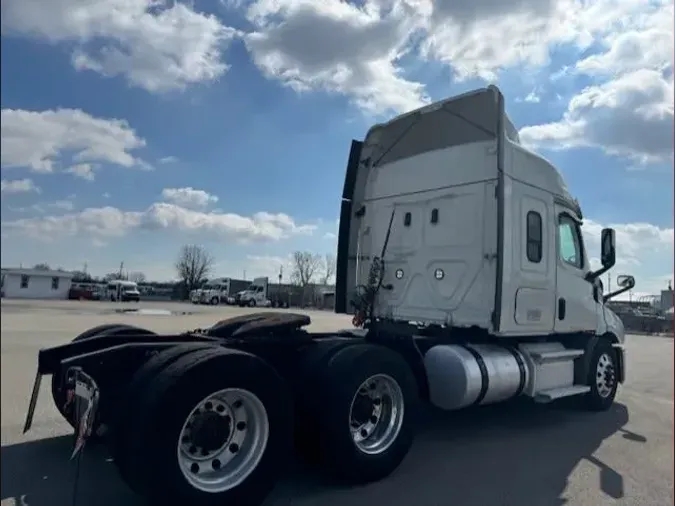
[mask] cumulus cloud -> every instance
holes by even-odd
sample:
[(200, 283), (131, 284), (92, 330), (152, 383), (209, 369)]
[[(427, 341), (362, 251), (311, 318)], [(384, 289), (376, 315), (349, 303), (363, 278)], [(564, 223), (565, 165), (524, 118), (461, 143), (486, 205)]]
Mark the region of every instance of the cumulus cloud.
[(96, 163), (106, 163), (123, 167), (147, 169), (149, 165), (138, 157), (133, 152), (145, 146), (145, 140), (139, 137), (125, 120), (96, 118), (80, 110), (74, 109), (60, 109), (37, 112), (33, 111), (10, 109), (2, 109), (1, 114), (0, 139), (0, 160), (3, 170), (11, 168), (27, 168), (35, 172), (48, 173), (63, 168), (81, 177), (89, 178), (93, 176), (92, 172)]
[(2, 194), (6, 194), (25, 193), (30, 192), (41, 193), (41, 189), (35, 185), (31, 179), (24, 178), (26, 179), (10, 180), (2, 179), (0, 182), (0, 191)]
[(72, 56), (74, 68), (91, 70), (106, 76), (122, 75), (133, 85), (154, 92), (162, 92), (177, 89), (196, 83), (212, 81), (224, 74), (228, 67), (223, 60), (223, 51), (236, 33), (233, 29), (224, 26), (215, 16), (199, 13), (185, 3), (147, 0), (2, 0), (1, 23), (3, 37), (14, 35), (35, 38), (52, 43), (64, 42), (75, 46)]
[[(673, 3), (664, 1), (638, 2), (634, 0), (598, 0), (585, 15), (585, 26), (601, 34), (598, 40), (601, 50), (579, 61), (573, 68), (565, 71), (586, 75), (597, 83), (582, 90), (570, 99), (567, 109), (560, 120), (544, 124), (529, 126), (521, 130), (521, 140), (534, 147), (546, 147), (550, 149), (565, 149), (579, 147), (596, 147), (611, 155), (621, 156), (644, 164), (648, 163), (671, 162), (673, 157), (674, 88), (673, 83)], [(597, 5), (604, 5), (608, 9), (600, 10)], [(608, 7), (617, 7), (616, 12)]]
[(643, 162), (660, 162), (672, 158), (673, 148), (673, 81), (668, 82), (658, 71), (642, 69), (621, 76), (598, 86), (590, 86), (572, 98), (565, 113), (560, 121), (522, 128), (520, 132), (521, 141), (536, 148), (564, 149), (585, 146), (597, 147), (609, 154), (628, 157)]
[(367, 2), (363, 8), (351, 3), (335, 0), (316, 2), (308, 0), (257, 0), (248, 7), (248, 18), (257, 28), (245, 37), (246, 44), (256, 64), (268, 77), (275, 78), (300, 92), (312, 89), (321, 89), (350, 95), (359, 106), (372, 111), (406, 110), (420, 106), (428, 101), (421, 83), (406, 80), (396, 62), (407, 50), (408, 39), (422, 21), (417, 9), (405, 2)]
[(596, 221), (586, 219), (582, 228), (588, 254), (594, 268), (598, 268), (600, 264), (598, 257), (600, 252), (600, 236), (602, 228), (607, 227), (614, 228), (616, 235), (617, 263), (611, 271), (613, 276), (620, 274), (630, 274), (636, 277), (636, 291), (655, 294), (664, 289), (667, 279), (673, 279), (673, 272), (674, 242), (675, 238), (673, 228), (664, 228), (648, 223), (608, 224), (602, 224)]
[(6, 221), (2, 222), (3, 231), (19, 233), (38, 239), (47, 241), (79, 235), (90, 235), (95, 238), (102, 239), (122, 236), (133, 230), (143, 229), (151, 231), (170, 230), (179, 230), (185, 232), (200, 232), (226, 236), (238, 241), (271, 241), (280, 240), (295, 235), (311, 235), (316, 227), (309, 224), (298, 224), (289, 215), (258, 212), (251, 216), (244, 216), (233, 213), (205, 212), (190, 209), (166, 202), (156, 203), (141, 211), (126, 211), (110, 206), (85, 209), (79, 212), (69, 213), (58, 216), (42, 216)]
[(203, 190), (198, 190), (191, 187), (185, 187), (183, 188), (165, 188), (162, 192), (163, 199), (176, 205), (188, 208), (204, 208), (213, 203), (218, 202), (218, 197)]
[[(581, 61), (573, 71), (613, 76), (618, 73), (648, 69), (659, 71), (672, 67), (672, 0), (601, 0), (366, 0), (362, 2), (291, 0), (254, 0), (250, 2), (225, 2), (232, 8), (245, 6), (247, 16), (256, 28), (244, 38), (254, 61), (266, 76), (276, 79), (300, 92), (321, 89), (344, 94), (369, 112), (405, 112), (429, 101), (424, 85), (407, 76), (403, 58), (414, 55), (450, 67), (455, 80), (476, 78), (495, 82), (502, 70), (525, 67), (540, 68), (549, 64), (551, 52), (562, 45), (578, 50), (601, 48)], [(534, 92), (527, 101), (537, 101)]]

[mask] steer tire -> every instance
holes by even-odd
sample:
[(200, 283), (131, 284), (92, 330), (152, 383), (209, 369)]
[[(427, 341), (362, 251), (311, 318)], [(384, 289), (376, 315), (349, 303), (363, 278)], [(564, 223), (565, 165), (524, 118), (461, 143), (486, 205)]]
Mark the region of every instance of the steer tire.
[[(189, 504), (193, 506), (213, 506), (227, 504), (242, 506), (258, 506), (270, 492), (284, 468), (289, 457), (292, 434), (292, 405), (290, 393), (284, 381), (272, 368), (259, 358), (243, 352), (212, 346), (187, 353), (159, 370), (143, 386), (136, 402), (137, 411), (125, 410), (130, 422), (124, 436), (125, 442), (123, 464), (126, 468), (122, 476), (132, 476), (132, 487), (152, 504)], [(242, 482), (225, 491), (202, 491), (190, 484), (179, 465), (178, 439), (183, 425), (192, 409), (203, 399), (214, 393), (227, 388), (242, 389), (253, 393), (264, 404), (269, 424), (269, 437), (260, 462)]]
[[(581, 409), (589, 411), (607, 411), (612, 405), (616, 396), (618, 387), (618, 360), (617, 353), (609, 340), (600, 338), (597, 342), (592, 352), (589, 364), (587, 383), (591, 390), (586, 394), (579, 398)], [(601, 357), (606, 357), (602, 360), (609, 360), (611, 367), (609, 374), (609, 378), (611, 387), (607, 395), (602, 395), (599, 389), (597, 378)]]
[[(306, 416), (301, 423), (317, 448), (307, 456), (312, 458), (332, 476), (340, 481), (355, 484), (366, 483), (379, 480), (389, 475), (401, 464), (412, 445), (416, 431), (420, 405), (418, 385), (412, 371), (402, 356), (384, 347), (370, 344), (352, 344), (327, 354), (309, 371), (311, 375), (306, 379), (315, 393), (311, 399), (304, 397), (305, 406), (299, 410)], [(353, 400), (363, 382), (378, 373), (392, 378), (400, 388), (403, 400), (403, 421), (397, 436), (389, 446), (380, 453), (368, 453), (359, 449), (353, 441), (350, 426), (350, 413)]]
[[(104, 324), (89, 329), (74, 338), (71, 342), (77, 342), (82, 340), (104, 336), (119, 335), (134, 333), (150, 335), (154, 332), (129, 325), (121, 324)], [(54, 403), (59, 412), (74, 429), (75, 425), (73, 414), (65, 409), (66, 401), (66, 392), (62, 389), (63, 381), (63, 371), (59, 370), (52, 374), (51, 383), (51, 390)], [(97, 438), (98, 425), (92, 433), (92, 440)]]

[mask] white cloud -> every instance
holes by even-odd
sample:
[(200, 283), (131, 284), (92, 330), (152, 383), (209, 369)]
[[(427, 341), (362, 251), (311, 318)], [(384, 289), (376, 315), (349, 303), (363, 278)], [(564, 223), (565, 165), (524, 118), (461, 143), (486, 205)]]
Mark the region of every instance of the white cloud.
[(611, 155), (621, 156), (643, 164), (673, 161), (674, 88), (673, 83), (673, 1), (639, 2), (635, 0), (598, 0), (590, 5), (583, 17), (585, 27), (602, 35), (597, 40), (602, 49), (578, 62), (572, 71), (592, 77), (597, 83), (582, 90), (570, 99), (567, 110), (559, 121), (527, 127), (521, 130), (521, 140), (534, 147), (546, 147), (552, 149), (566, 149), (578, 147), (596, 147)]
[(650, 69), (663, 72), (673, 69), (673, 59), (674, 33), (672, 20), (675, 13), (672, 2), (653, 2), (643, 6), (647, 12), (630, 18), (624, 26), (607, 34), (603, 41), (607, 50), (589, 56), (576, 63), (576, 70), (581, 73), (592, 75), (609, 76), (645, 69)]
[(3, 169), (14, 168), (27, 168), (35, 172), (49, 173), (62, 167), (70, 167), (70, 171), (81, 176), (93, 168), (93, 163), (106, 163), (129, 168), (148, 169), (148, 164), (134, 155), (133, 151), (145, 146), (145, 140), (139, 137), (126, 121), (117, 119), (102, 119), (93, 117), (83, 111), (74, 109), (61, 109), (38, 112), (23, 110), (3, 109), (1, 113), (0, 140), (0, 162)]
[(190, 84), (212, 81), (220, 77), (229, 67), (224, 63), (222, 52), (236, 32), (226, 27), (214, 16), (199, 13), (184, 3), (152, 0), (3, 0), (1, 23), (3, 36), (16, 35), (34, 38), (52, 43), (64, 42), (75, 46), (72, 57), (74, 68), (92, 70), (106, 76), (122, 75), (133, 85), (154, 92), (181, 89)]
[(171, 203), (156, 203), (142, 211), (125, 211), (111, 206), (85, 209), (79, 212), (65, 214), (58, 216), (44, 216), (27, 218), (2, 222), (3, 231), (20, 233), (36, 239), (51, 241), (78, 235), (90, 235), (101, 240), (113, 237), (120, 237), (133, 230), (143, 229), (151, 231), (166, 230), (179, 230), (185, 232), (200, 232), (209, 234), (226, 236), (240, 242), (281, 240), (294, 235), (311, 235), (316, 227), (308, 224), (297, 224), (289, 215), (258, 212), (251, 216), (243, 216), (232, 213), (202, 212), (189, 209)]
[(668, 161), (673, 155), (673, 81), (668, 81), (657, 71), (642, 69), (624, 75), (601, 85), (588, 87), (572, 99), (562, 119), (556, 122), (523, 128), (520, 132), (521, 141), (536, 148), (565, 149), (584, 146), (598, 147), (609, 154), (623, 156), (644, 162)]
[(8, 194), (23, 193), (30, 192), (41, 193), (41, 189), (35, 185), (33, 181), (29, 179), (10, 180), (2, 179), (0, 182), (0, 192), (3, 194)]
[(312, 89), (322, 89), (349, 95), (360, 107), (376, 112), (409, 110), (428, 102), (422, 83), (405, 80), (396, 60), (408, 50), (408, 40), (423, 20), (416, 8), (405, 2), (379, 2), (367, 1), (364, 7), (337, 0), (318, 2), (307, 0), (257, 0), (248, 7), (248, 16), (257, 29), (244, 38), (256, 64), (266, 76), (277, 79), (300, 92)]
[(174, 156), (167, 156), (162, 158), (161, 158), (157, 161), (161, 164), (167, 164), (176, 163), (178, 160), (178, 158)]
[(617, 261), (615, 267), (611, 269), (612, 276), (619, 274), (630, 274), (636, 276), (636, 292), (648, 294), (656, 294), (666, 287), (667, 279), (673, 279), (674, 242), (675, 238), (673, 228), (661, 228), (649, 223), (636, 223), (603, 225), (593, 220), (584, 220), (583, 231), (586, 245), (587, 253), (591, 258), (594, 269), (599, 267), (600, 239), (600, 234), (603, 227), (609, 227), (614, 228), (616, 235)]
[(88, 181), (93, 181), (95, 178), (95, 174), (94, 172), (95, 166), (91, 164), (85, 163), (77, 164), (70, 167), (66, 170), (67, 173), (71, 173), (75, 176)]
[(163, 189), (162, 194), (163, 199), (176, 205), (188, 208), (205, 208), (210, 204), (218, 202), (218, 197), (202, 190), (193, 189), (192, 187), (187, 187), (183, 188), (167, 188)]

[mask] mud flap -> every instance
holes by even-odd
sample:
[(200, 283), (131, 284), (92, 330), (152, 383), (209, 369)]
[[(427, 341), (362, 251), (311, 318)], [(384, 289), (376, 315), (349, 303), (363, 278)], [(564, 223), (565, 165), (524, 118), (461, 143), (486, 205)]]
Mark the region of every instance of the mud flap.
[(98, 408), (100, 391), (95, 381), (88, 375), (79, 368), (73, 368), (68, 371), (67, 377), (73, 377), (74, 385), (74, 396), (71, 402), (74, 402), (75, 422), (75, 440), (71, 460), (77, 456), (83, 449), (87, 441), (92, 434), (96, 418)]
[(42, 379), (43, 375), (39, 372), (37, 372), (32, 391), (32, 394), (29, 402), (29, 406), (23, 430), (24, 435), (31, 428), (34, 416), (37, 400), (39, 393)]

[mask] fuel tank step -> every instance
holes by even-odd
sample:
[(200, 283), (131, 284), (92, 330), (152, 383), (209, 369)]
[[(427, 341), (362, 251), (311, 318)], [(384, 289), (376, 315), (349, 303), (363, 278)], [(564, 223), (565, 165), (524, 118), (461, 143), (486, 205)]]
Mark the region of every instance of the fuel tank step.
[(564, 349), (566, 350), (554, 351), (546, 351), (538, 352), (536, 351), (530, 352), (532, 359), (539, 364), (563, 361), (576, 359), (584, 354), (584, 350), (574, 349)]
[(538, 403), (547, 403), (566, 397), (588, 393), (590, 391), (590, 387), (585, 385), (571, 385), (573, 386), (543, 390), (537, 393), (534, 397), (534, 401)]

